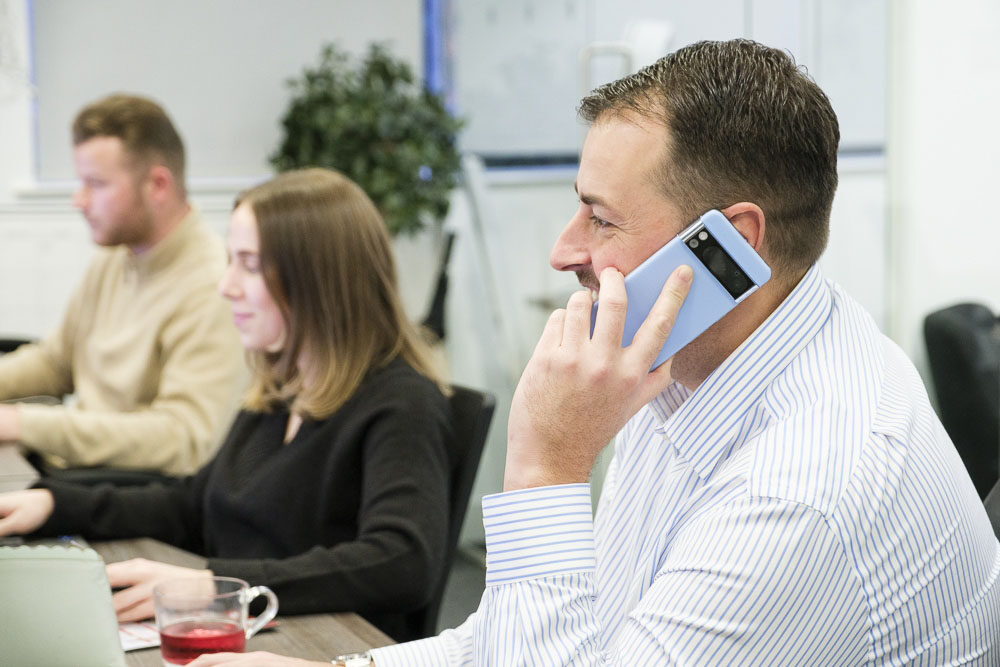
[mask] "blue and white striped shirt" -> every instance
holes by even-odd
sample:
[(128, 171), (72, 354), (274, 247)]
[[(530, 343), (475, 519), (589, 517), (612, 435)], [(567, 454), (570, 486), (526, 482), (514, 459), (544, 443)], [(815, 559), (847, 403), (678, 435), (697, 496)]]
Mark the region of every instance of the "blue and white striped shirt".
[(591, 520), (588, 484), (538, 488), (488, 496), (482, 501), (488, 548), (487, 585), (479, 610), (464, 624), (437, 637), (375, 651), (377, 667), (404, 665), (1000, 665), (1000, 545), (959, 457), (930, 406), (920, 378), (902, 352), (879, 332), (863, 309), (813, 268), (785, 301), (693, 394), (674, 384), (635, 416), (621, 432), (595, 521)]

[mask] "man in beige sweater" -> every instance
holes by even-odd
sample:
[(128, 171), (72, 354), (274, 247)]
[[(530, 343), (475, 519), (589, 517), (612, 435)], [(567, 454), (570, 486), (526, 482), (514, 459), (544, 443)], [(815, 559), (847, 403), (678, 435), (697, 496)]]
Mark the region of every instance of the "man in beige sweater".
[(0, 357), (0, 401), (41, 394), (60, 396), (75, 394), (73, 405), (0, 404), (0, 441), (18, 441), (56, 466), (100, 466), (158, 471), (175, 476), (194, 472), (212, 455), (234, 411), (244, 374), (242, 349), (227, 306), (215, 289), (227, 261), (221, 239), (206, 228), (187, 200), (184, 178), (184, 148), (178, 133), (161, 107), (143, 98), (116, 94), (85, 107), (73, 121), (74, 161), (80, 184), (73, 201), (89, 224), (93, 241), (101, 247), (71, 300), (61, 325), (45, 339)]

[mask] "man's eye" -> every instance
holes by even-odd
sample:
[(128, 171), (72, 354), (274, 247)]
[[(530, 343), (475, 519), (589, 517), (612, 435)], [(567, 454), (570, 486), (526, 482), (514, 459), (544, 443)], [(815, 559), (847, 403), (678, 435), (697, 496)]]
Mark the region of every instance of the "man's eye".
[(600, 229), (609, 228), (607, 227), (613, 226), (609, 222), (595, 216), (591, 216), (590, 220), (594, 226)]

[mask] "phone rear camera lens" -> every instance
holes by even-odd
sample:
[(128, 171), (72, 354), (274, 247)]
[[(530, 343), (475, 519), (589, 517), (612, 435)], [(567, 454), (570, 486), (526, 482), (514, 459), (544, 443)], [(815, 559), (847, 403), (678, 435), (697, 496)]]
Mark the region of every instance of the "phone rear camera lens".
[(742, 294), (750, 287), (747, 280), (741, 273), (734, 273), (727, 277), (728, 286), (731, 293), (734, 292)]
[(698, 236), (699, 239), (703, 241), (707, 240), (708, 236), (708, 233), (704, 231), (701, 231)]
[(718, 247), (709, 247), (704, 250), (703, 259), (711, 272), (716, 277), (723, 282), (728, 268), (725, 255)]
[(688, 243), (689, 246), (693, 249), (698, 247), (699, 243), (697, 239), (691, 239)]
[(733, 260), (719, 247), (705, 244), (699, 256), (707, 268), (719, 282), (734, 298), (738, 298), (753, 285), (750, 280)]

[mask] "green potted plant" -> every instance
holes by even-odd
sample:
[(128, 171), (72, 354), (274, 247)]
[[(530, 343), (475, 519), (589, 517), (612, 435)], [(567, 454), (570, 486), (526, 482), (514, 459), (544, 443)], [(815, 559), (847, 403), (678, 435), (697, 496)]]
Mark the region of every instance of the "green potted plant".
[(380, 209), (392, 234), (413, 234), (422, 229), (428, 220), (442, 220), (448, 210), (451, 191), (457, 182), (460, 160), (455, 137), (463, 122), (449, 114), (439, 97), (416, 83), (410, 65), (394, 57), (383, 45), (374, 44), (359, 62), (329, 43), (322, 50), (320, 64), (287, 81), (294, 94), (282, 121), (284, 136), (276, 152), (269, 159), (277, 171), (309, 166), (336, 168), (358, 182)]

